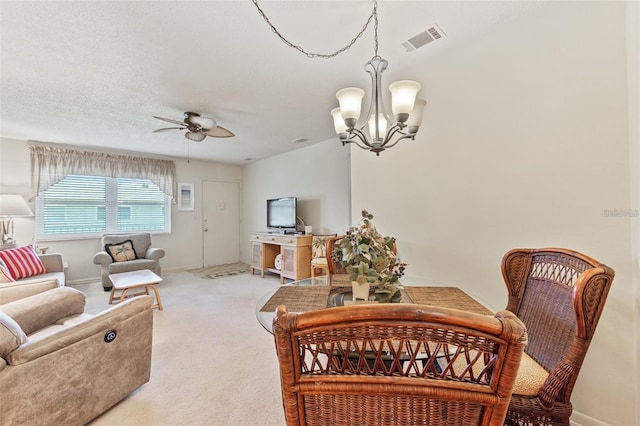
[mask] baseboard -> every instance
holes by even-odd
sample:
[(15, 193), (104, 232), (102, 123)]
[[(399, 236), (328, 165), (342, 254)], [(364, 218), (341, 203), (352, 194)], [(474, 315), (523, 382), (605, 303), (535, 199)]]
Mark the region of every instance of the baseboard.
[(581, 413), (574, 410), (571, 416), (570, 424), (574, 426), (612, 426), (607, 423), (603, 422), (599, 420)]
[(198, 264), (194, 265), (189, 265), (183, 266), (162, 268), (163, 271), (172, 272), (177, 272), (190, 270), (202, 268), (202, 264)]
[(101, 282), (101, 278), (99, 276), (94, 278), (89, 278), (73, 280), (66, 280), (66, 285), (71, 285), (75, 286), (80, 285), (84, 285), (100, 283)]

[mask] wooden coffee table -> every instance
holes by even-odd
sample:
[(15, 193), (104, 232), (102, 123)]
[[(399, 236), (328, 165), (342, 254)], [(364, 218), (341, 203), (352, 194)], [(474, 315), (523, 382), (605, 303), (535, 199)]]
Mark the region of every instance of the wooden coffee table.
[[(149, 287), (155, 292), (156, 304), (151, 307), (154, 308), (163, 309), (161, 298), (158, 290), (156, 284), (162, 282), (162, 279), (150, 270), (140, 270), (128, 272), (119, 273), (108, 275), (113, 285), (110, 293), (109, 304), (113, 303), (116, 291), (121, 291), (118, 298), (118, 302), (124, 301), (126, 297), (133, 297), (141, 295), (149, 295)], [(142, 287), (144, 291), (132, 294), (129, 294), (129, 290)]]

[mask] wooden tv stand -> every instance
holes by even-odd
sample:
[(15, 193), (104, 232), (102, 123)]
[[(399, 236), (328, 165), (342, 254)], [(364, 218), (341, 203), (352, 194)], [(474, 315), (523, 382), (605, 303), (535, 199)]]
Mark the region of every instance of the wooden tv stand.
[[(295, 281), (311, 277), (311, 271), (310, 267), (311, 259), (311, 255), (312, 235), (282, 234), (264, 232), (251, 234), (252, 251), (251, 272), (253, 274), (255, 270), (259, 270), (263, 279), (265, 271), (280, 275), (280, 280), (283, 284), (286, 277)], [(281, 268), (276, 270), (275, 263), (276, 255), (281, 255)]]

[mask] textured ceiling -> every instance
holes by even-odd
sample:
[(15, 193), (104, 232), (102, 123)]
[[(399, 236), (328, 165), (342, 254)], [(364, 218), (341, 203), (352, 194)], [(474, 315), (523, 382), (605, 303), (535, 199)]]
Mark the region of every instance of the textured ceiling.
[[(1, 1), (0, 6), (0, 137), (115, 149), (244, 164), (247, 158), (260, 159), (336, 137), (329, 111), (338, 104), (333, 94), (342, 87), (356, 85), (368, 91), (369, 78), (362, 65), (374, 55), (372, 26), (352, 48), (332, 59), (310, 59), (281, 42), (264, 21), (251, 1)], [(523, 16), (543, 2), (522, 2), (390, 1), (378, 1), (380, 53), (391, 64), (382, 81), (385, 86), (398, 79), (424, 80), (430, 62), (445, 52), (453, 55), (458, 46), (477, 42), (497, 25)], [(306, 50), (329, 54), (346, 45), (361, 30), (372, 9), (372, 1), (260, 1), (260, 6), (283, 35)], [(202, 142), (189, 142), (180, 131), (152, 133), (166, 124), (151, 117), (155, 115), (181, 120), (184, 111), (194, 111), (216, 119), (220, 125), (234, 132), (237, 137), (226, 139), (207, 138)], [(437, 23), (448, 36), (408, 54), (402, 46), (403, 42)], [(419, 95), (428, 100), (429, 88), (424, 85)], [(301, 137), (309, 140), (303, 143), (292, 142)]]

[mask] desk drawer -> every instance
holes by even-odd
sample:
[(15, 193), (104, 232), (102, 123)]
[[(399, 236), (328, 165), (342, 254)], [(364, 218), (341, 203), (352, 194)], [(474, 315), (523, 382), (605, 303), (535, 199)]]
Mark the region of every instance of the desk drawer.
[(283, 245), (303, 246), (307, 245), (311, 245), (311, 235), (288, 235), (266, 234), (251, 234), (251, 241), (256, 242), (261, 242), (270, 244)]

